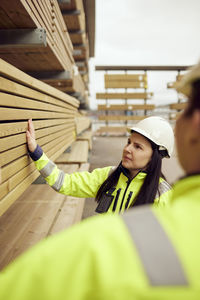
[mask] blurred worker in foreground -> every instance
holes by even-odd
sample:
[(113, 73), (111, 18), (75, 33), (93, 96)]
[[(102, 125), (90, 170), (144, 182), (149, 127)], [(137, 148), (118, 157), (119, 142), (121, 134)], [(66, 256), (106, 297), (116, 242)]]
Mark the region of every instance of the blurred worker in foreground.
[(76, 172), (72, 174), (66, 174), (62, 171), (51, 161), (48, 158), (36, 142), (34, 128), (32, 120), (28, 122), (27, 140), (30, 155), (35, 162), (37, 168), (50, 186), (51, 186), (57, 191), (66, 195), (85, 198), (95, 198), (98, 203), (96, 210), (99, 213), (116, 213), (123, 212), (133, 206), (144, 204), (155, 203), (155, 205), (162, 205), (169, 201), (171, 187), (164, 179), (161, 172), (162, 157), (170, 157), (173, 150), (174, 140), (174, 136), (172, 128), (165, 119), (158, 117), (149, 117), (139, 122), (133, 127), (129, 129), (130, 133), (127, 144), (124, 148), (122, 160), (117, 168), (108, 167), (95, 169), (93, 172)]
[(189, 94), (189, 103), (186, 110), (177, 121), (176, 130), (177, 147), (181, 165), (185, 169), (186, 175), (174, 185), (172, 199), (172, 203), (164, 209), (159, 207), (145, 205), (131, 210), (123, 215), (106, 215), (93, 217), (72, 228), (42, 242), (23, 255), (7, 268), (0, 276), (0, 300), (19, 300), (92, 299), (110, 300), (135, 299), (200, 299), (200, 282), (199, 278), (200, 270), (200, 184), (200, 65), (192, 69), (180, 83), (179, 90)]

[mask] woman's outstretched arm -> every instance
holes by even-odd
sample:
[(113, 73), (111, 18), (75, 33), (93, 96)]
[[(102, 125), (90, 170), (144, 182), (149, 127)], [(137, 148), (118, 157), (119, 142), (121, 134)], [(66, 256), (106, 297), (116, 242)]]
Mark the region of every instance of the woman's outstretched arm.
[(49, 159), (43, 151), (41, 147), (37, 143), (35, 137), (35, 133), (34, 126), (32, 120), (28, 120), (27, 141), (28, 146), (29, 154), (33, 160), (37, 169), (46, 181), (52, 188), (61, 193), (67, 195), (84, 198), (87, 197), (92, 198), (96, 196), (97, 191), (102, 183), (106, 180), (111, 167), (107, 167), (99, 169), (97, 169), (92, 172), (75, 172), (72, 174), (68, 174), (59, 169), (55, 163)]

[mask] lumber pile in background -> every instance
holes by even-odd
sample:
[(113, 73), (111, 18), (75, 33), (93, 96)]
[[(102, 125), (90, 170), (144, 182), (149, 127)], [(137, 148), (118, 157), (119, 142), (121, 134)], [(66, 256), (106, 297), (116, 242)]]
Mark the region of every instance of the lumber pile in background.
[[(170, 110), (169, 119), (172, 120), (176, 120), (179, 116), (181, 111), (182, 111), (186, 108), (187, 104), (187, 102), (186, 98), (178, 93), (177, 94), (178, 98), (177, 102), (173, 103), (170, 104), (169, 107), (171, 111)], [(176, 76), (176, 80), (174, 82), (170, 82), (167, 84), (167, 88), (171, 89), (175, 89), (178, 82), (182, 79), (184, 75), (183, 74), (179, 74)]]
[[(105, 93), (96, 93), (96, 99), (102, 101), (102, 99), (107, 103), (98, 105), (98, 111), (101, 113), (98, 115), (98, 119), (105, 122), (107, 126), (101, 126), (96, 132), (96, 134), (105, 135), (103, 134), (116, 135), (126, 135), (127, 133), (126, 126), (109, 126), (109, 123), (112, 122), (122, 123), (126, 125), (131, 122), (140, 120), (144, 119), (147, 115), (147, 111), (152, 111), (155, 109), (155, 105), (146, 104), (146, 101), (150, 99), (154, 94), (147, 92), (148, 85), (147, 82), (147, 74), (128, 74), (104, 74), (104, 84), (106, 91)], [(129, 102), (133, 100), (143, 100), (144, 104), (134, 104), (131, 102)], [(124, 102), (120, 104), (109, 104), (112, 100)], [(143, 89), (143, 91), (138, 92), (138, 90), (129, 92), (128, 93), (127, 89)], [(107, 89), (114, 89), (114, 92), (107, 91)], [(120, 91), (120, 93), (118, 89), (124, 89), (124, 93)]]

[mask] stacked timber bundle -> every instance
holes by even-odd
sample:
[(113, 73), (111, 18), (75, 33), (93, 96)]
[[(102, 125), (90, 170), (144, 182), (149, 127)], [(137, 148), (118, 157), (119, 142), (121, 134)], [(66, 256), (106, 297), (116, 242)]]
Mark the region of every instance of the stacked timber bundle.
[[(148, 85), (147, 82), (147, 74), (104, 74), (104, 83), (106, 91), (105, 93), (97, 93), (95, 97), (99, 100), (105, 99), (106, 103), (102, 105), (98, 105), (98, 111), (101, 112), (98, 118), (101, 121), (105, 121), (107, 126), (103, 126), (98, 129), (97, 134), (124, 135), (126, 135), (127, 131), (127, 126), (128, 122), (132, 122), (137, 121), (143, 119), (147, 116), (147, 111), (153, 111), (156, 105), (146, 104), (146, 101), (152, 97), (153, 93), (147, 92)], [(126, 126), (109, 126), (108, 122), (114, 122), (121, 123), (121, 122)], [(127, 101), (131, 100), (142, 100), (145, 102), (142, 104), (134, 104)], [(120, 100), (123, 101), (123, 104), (110, 104), (111, 99), (116, 101)], [(141, 89), (144, 90), (140, 92), (136, 91), (126, 92), (129, 88), (134, 89)], [(115, 89), (116, 92), (108, 92), (107, 89)], [(118, 92), (119, 89), (124, 89), (124, 93), (122, 92)]]
[(76, 113), (75, 119), (76, 129), (76, 134), (78, 135), (91, 126), (91, 119), (88, 117), (80, 113)]
[(44, 1), (39, 1), (33, 0), (29, 1), (25, 0), (13, 0), (11, 6), (8, 0), (2, 0), (0, 4), (1, 12), (2, 17), (0, 21), (0, 28), (5, 30), (0, 33), (4, 35), (4, 46), (1, 45), (0, 54), (2, 58), (24, 71), (44, 71), (55, 70), (59, 71), (63, 70), (67, 70), (72, 77), (73, 71), (74, 60), (72, 55), (73, 53), (73, 47), (64, 21), (56, 0)]
[(8, 208), (27, 188), (39, 175), (27, 153), (26, 138), (27, 120), (32, 117), (36, 132), (36, 137), (38, 142), (50, 158), (54, 160), (70, 146), (75, 139), (75, 133), (76, 129), (75, 120), (79, 103), (77, 100), (46, 84), (38, 80), (33, 78), (4, 61), (0, 59), (0, 113), (1, 117), (0, 128), (0, 162), (1, 172), (0, 195), (0, 215), (4, 213)]
[[(0, 4), (1, 15), (0, 24), (0, 37), (1, 41), (0, 50), (0, 57), (23, 71), (27, 72), (31, 76), (41, 80), (75, 97), (85, 103), (85, 92), (88, 88), (88, 76), (83, 78), (81, 75), (88, 75), (79, 73), (78, 68), (84, 69), (82, 65), (87, 64), (88, 56), (88, 42), (85, 37), (84, 44), (72, 44), (72, 40), (73, 34), (69, 33), (70, 28), (68, 28), (69, 22), (65, 22), (59, 6), (57, 0), (46, 0), (42, 1), (32, 0), (12, 0), (12, 7), (7, 0), (2, 0)], [(81, 25), (85, 29), (85, 16), (82, 1), (79, 0), (77, 7), (79, 8), (81, 2), (81, 21), (75, 27)], [(76, 66), (74, 58), (77, 58), (77, 64), (81, 64), (80, 68)]]
[(62, 91), (72, 95), (73, 96), (74, 96), (81, 101), (84, 97), (85, 99), (85, 86), (83, 81), (79, 73), (75, 74), (77, 75), (74, 75), (73, 79), (69, 79), (62, 77), (64, 78), (59, 78), (55, 79), (55, 78), (42, 79), (43, 82), (47, 83), (52, 86)]
[[(67, 228), (76, 223), (81, 221), (85, 199), (72, 197), (57, 193), (46, 184), (34, 184), (30, 186), (0, 218), (0, 228), (3, 228), (0, 238), (1, 242), (0, 269), (1, 270), (17, 257), (29, 248), (47, 237)], [(62, 172), (70, 173), (78, 171), (88, 171), (89, 167), (89, 163), (73, 164), (68, 164), (57, 165), (64, 171)]]
[(59, 4), (66, 24), (68, 29), (69, 30), (71, 39), (73, 44), (86, 44), (86, 31), (85, 16), (83, 4), (82, 0), (73, 0), (68, 3), (62, 3), (62, 2)]
[(85, 13), (84, 9), (83, 2), (82, 0), (71, 0), (73, 1), (62, 3), (61, 1), (59, 4), (64, 20), (68, 29), (71, 40), (73, 44), (74, 50), (73, 54), (76, 64), (78, 67), (80, 73), (87, 87), (88, 83), (88, 76), (83, 76), (88, 74), (88, 69), (89, 49), (88, 38), (86, 32), (86, 26)]
[(178, 81), (179, 82), (183, 77), (183, 75), (178, 74), (176, 77), (176, 81), (167, 83), (167, 88), (175, 88), (175, 87)]
[[(172, 103), (169, 105), (170, 111), (169, 119), (172, 120), (176, 120), (179, 116), (181, 112), (182, 111), (186, 108), (187, 104), (186, 98), (183, 95), (183, 97), (178, 94), (178, 101), (176, 103)], [(167, 88), (170, 88), (175, 89), (178, 82), (182, 79), (184, 75), (180, 74), (179, 73), (176, 77), (176, 81), (172, 82), (170, 82), (167, 84)]]

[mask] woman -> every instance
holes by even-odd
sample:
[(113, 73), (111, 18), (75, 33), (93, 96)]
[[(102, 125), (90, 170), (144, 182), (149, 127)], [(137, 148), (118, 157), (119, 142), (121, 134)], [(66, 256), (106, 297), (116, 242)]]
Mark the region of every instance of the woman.
[(135, 126), (129, 129), (130, 135), (128, 142), (123, 151), (122, 160), (117, 168), (109, 167), (96, 169), (92, 172), (77, 172), (69, 175), (58, 169), (56, 165), (48, 159), (36, 142), (33, 124), (30, 119), (28, 123), (27, 140), (30, 155), (35, 162), (37, 168), (50, 186), (60, 193), (77, 197), (94, 197), (98, 203), (96, 212), (100, 213), (109, 212), (123, 212), (130, 207), (150, 203), (162, 204), (167, 202), (170, 196), (170, 186), (163, 178), (161, 172), (162, 157), (170, 157), (173, 150), (174, 139), (173, 130), (167, 121), (159, 117), (150, 117), (141, 121)]

